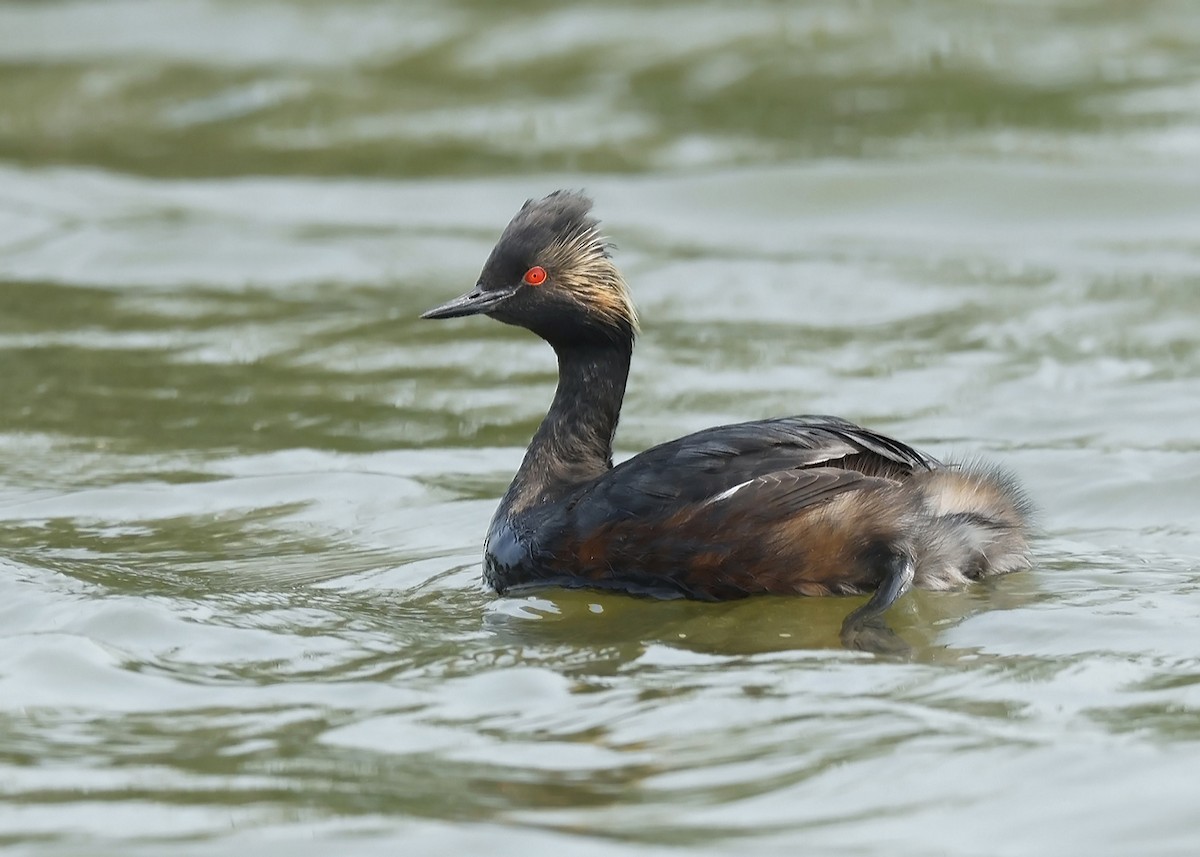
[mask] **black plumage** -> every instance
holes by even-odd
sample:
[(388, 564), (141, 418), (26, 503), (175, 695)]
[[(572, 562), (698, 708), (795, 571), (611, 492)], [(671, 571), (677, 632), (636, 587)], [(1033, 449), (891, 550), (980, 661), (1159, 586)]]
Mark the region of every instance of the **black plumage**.
[(544, 585), (598, 588), (652, 596), (721, 600), (760, 594), (873, 594), (867, 604), (850, 615), (842, 630), (847, 645), (871, 646), (878, 642), (879, 616), (913, 584), (944, 589), (987, 575), (1028, 567), (1027, 502), (1011, 478), (993, 469), (948, 466), (897, 440), (831, 416), (793, 416), (711, 428), (659, 445), (613, 468), (612, 442), (623, 399), (637, 324), (632, 302), (584, 195), (562, 191), (526, 204), (505, 230), (472, 291), (424, 314), (433, 319), (480, 313), (533, 330), (555, 349), (560, 366), (556, 395), (494, 517), (485, 545), (484, 579), (500, 593)]

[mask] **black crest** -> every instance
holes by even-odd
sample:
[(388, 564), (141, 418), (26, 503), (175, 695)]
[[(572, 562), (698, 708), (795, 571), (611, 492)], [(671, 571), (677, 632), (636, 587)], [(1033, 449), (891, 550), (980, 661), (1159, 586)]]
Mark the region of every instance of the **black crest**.
[(517, 268), (532, 263), (552, 245), (567, 243), (581, 236), (598, 233), (599, 222), (590, 215), (593, 204), (592, 200), (580, 191), (558, 190), (539, 200), (528, 199), (504, 230), (493, 252), (490, 264), (499, 263), (504, 269)]

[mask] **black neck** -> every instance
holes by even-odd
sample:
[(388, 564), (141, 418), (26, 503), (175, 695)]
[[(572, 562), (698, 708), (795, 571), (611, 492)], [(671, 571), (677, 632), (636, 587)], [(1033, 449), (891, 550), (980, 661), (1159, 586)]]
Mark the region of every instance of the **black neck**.
[(556, 347), (559, 370), (558, 386), (550, 409), (533, 437), (522, 464), (501, 504), (497, 514), (507, 516), (559, 497), (571, 489), (595, 478), (612, 467), (612, 443), (623, 399), (631, 361), (632, 340)]

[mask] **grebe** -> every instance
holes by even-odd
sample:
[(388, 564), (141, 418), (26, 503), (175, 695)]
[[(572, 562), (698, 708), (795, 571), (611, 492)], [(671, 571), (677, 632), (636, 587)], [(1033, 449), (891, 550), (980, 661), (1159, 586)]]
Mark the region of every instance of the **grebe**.
[(531, 330), (551, 345), (558, 357), (558, 384), (554, 399), (490, 525), (484, 548), (484, 580), (501, 595), (539, 585), (602, 589), (649, 596), (725, 601), (757, 594), (816, 595), (873, 593), (841, 626), (844, 646), (886, 650), (890, 634), (880, 616), (913, 586), (945, 590), (973, 580), (1029, 567), (1026, 500), (1010, 476), (977, 466), (951, 467), (901, 442), (832, 416), (795, 416), (714, 427), (654, 447), (614, 467), (612, 448), (638, 326), (634, 306), (585, 195), (562, 190), (526, 203), (505, 228), (472, 291), (424, 313), (423, 318), (440, 319), (479, 314)]

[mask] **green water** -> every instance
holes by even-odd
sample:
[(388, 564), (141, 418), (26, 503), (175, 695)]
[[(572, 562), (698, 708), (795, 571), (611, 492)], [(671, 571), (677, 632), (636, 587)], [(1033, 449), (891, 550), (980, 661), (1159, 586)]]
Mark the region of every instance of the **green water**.
[[(0, 3), (0, 847), (18, 855), (445, 854), (1193, 855), (1200, 847), (1200, 9), (1195, 2), (532, 3), (324, 3), (311, 0)], [(960, 593), (915, 593), (890, 616), (915, 653), (904, 663), (839, 650), (836, 629), (854, 601), (761, 599), (726, 605), (665, 603), (559, 591), (499, 601), (479, 585), (479, 548), (488, 520), (553, 392), (553, 354), (526, 333), (479, 319), (429, 324), (417, 313), (470, 287), (499, 230), (524, 199), (563, 186), (589, 189), (645, 321), (617, 443), (622, 455), (710, 424), (789, 413), (840, 413), (949, 457), (986, 456), (1017, 472), (1041, 508), (1036, 570)]]

